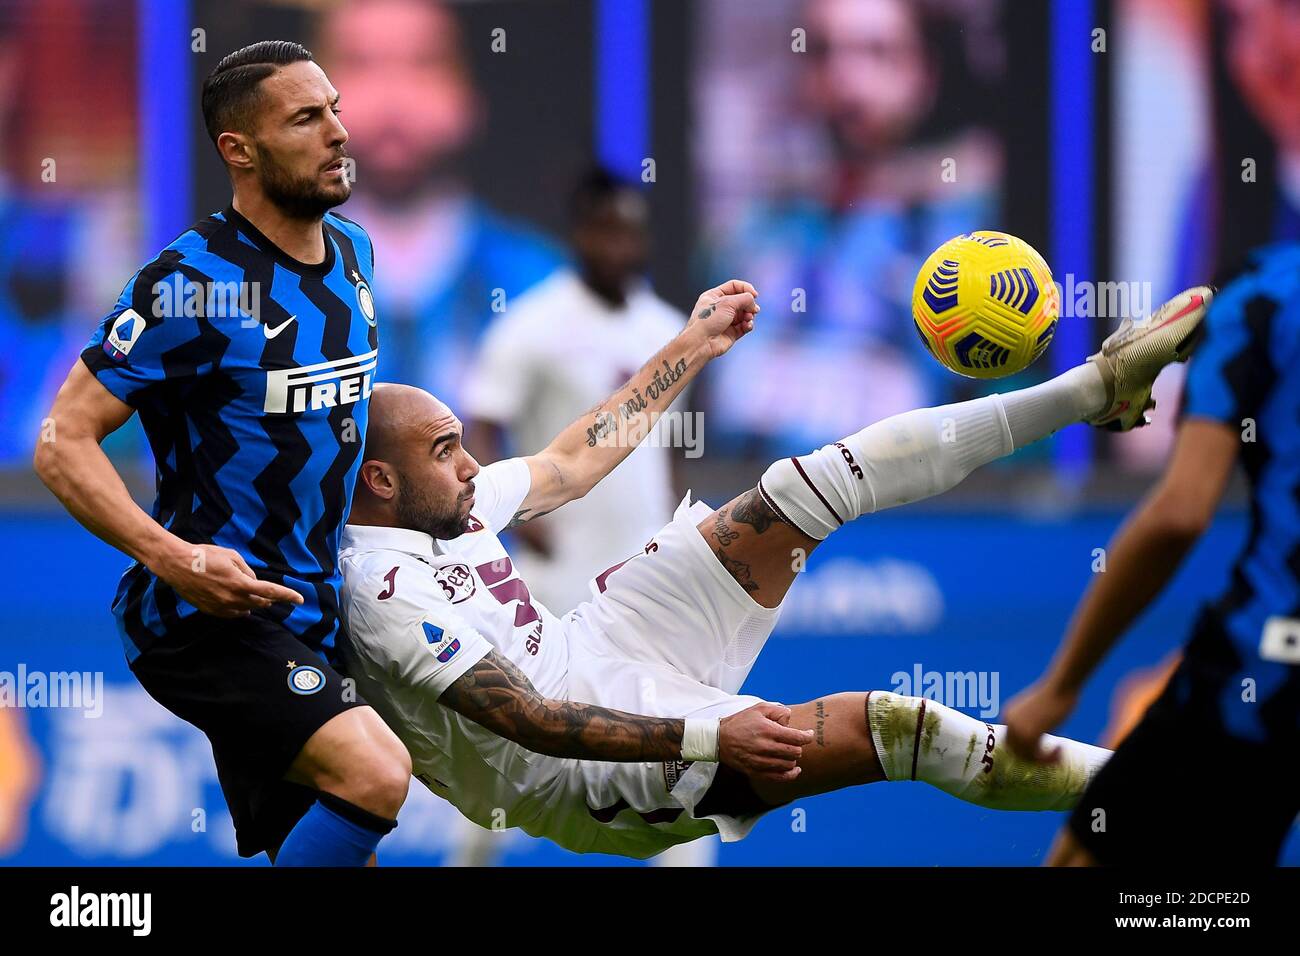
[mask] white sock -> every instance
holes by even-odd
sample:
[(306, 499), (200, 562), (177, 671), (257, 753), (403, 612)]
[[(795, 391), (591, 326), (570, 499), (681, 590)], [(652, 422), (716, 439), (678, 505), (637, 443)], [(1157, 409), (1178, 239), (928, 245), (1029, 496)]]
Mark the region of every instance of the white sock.
[(990, 724), (934, 701), (873, 690), (867, 701), (868, 721), (880, 762), (888, 780), (920, 780), (969, 803), (1000, 810), (1066, 810), (1072, 808), (1112, 751), (1064, 738), (1046, 735), (1043, 743), (1048, 749), (1059, 748), (1058, 760), (1050, 763), (1021, 759), (1005, 745), (1005, 725)]
[(1101, 411), (1106, 400), (1104, 383), (1096, 366), (1087, 362), (1047, 382), (1023, 390), (894, 415), (813, 453), (772, 463), (759, 481), (759, 490), (771, 507), (810, 537), (820, 541), (844, 523), (862, 515), (930, 497), (953, 488), (974, 469)]
[(1101, 372), (1094, 363), (1089, 362), (1075, 367), (1044, 383), (1001, 395), (1016, 450), (1044, 438), (1070, 424), (1094, 416), (1104, 410), (1107, 398)]

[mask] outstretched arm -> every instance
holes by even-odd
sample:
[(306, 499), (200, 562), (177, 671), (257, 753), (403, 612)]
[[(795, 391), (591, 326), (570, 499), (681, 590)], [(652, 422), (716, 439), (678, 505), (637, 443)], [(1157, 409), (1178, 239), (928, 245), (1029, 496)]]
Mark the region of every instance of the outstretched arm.
[[(538, 693), (524, 673), (504, 656), (492, 650), (457, 679), (442, 694), (438, 701), (496, 734), (538, 753), (564, 758), (622, 762), (682, 760), (686, 720), (647, 717), (573, 701), (549, 699)], [(719, 721), (717, 759), (747, 773), (775, 780), (793, 780), (799, 773), (796, 763), (811, 734), (782, 725), (789, 719), (789, 709), (780, 704), (760, 704)]]
[(101, 539), (150, 568), (187, 600), (204, 612), (224, 617), (240, 616), (282, 600), (301, 605), (303, 599), (296, 591), (268, 581), (260, 581), (237, 551), (214, 546), (190, 544), (161, 526), (135, 503), (114, 466), (101, 447), (101, 442), (130, 418), (134, 410), (102, 385), (79, 358), (58, 392), (48, 417), (48, 430), (37, 444), (33, 464), (36, 474), (76, 520)]
[(1165, 475), (1108, 545), (1106, 570), (1095, 577), (1080, 603), (1055, 658), (1040, 681), (1016, 697), (1005, 710), (1009, 746), (1024, 756), (1050, 757), (1038, 751), (1040, 736), (1056, 728), (1072, 711), (1083, 686), (1099, 662), (1142, 611), (1159, 595), (1212, 519), (1233, 471), (1241, 436), (1227, 425), (1205, 419), (1189, 419), (1179, 430), (1174, 453)]
[(541, 516), (585, 494), (622, 462), (651, 430), (658, 418), (708, 362), (726, 352), (738, 339), (751, 331), (759, 308), (755, 300), (756, 290), (747, 282), (733, 279), (701, 295), (686, 327), (610, 397), (562, 431), (545, 450), (527, 458), (532, 484), (510, 526)]

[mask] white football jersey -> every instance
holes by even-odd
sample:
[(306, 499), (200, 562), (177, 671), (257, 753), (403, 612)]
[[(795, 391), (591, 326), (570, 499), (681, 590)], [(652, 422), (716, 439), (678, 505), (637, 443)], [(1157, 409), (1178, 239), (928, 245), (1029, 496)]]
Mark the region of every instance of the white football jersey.
[(585, 761), (540, 755), (498, 736), (438, 702), (444, 691), (491, 650), (504, 655), (524, 671), (540, 694), (655, 716), (721, 718), (759, 701), (736, 693), (779, 613), (757, 605), (723, 569), (695, 527), (712, 509), (686, 501), (637, 556), (596, 576), (592, 599), (559, 620), (531, 595), (495, 534), (517, 510), (530, 485), (526, 462), (512, 459), (485, 467), (477, 477), (471, 530), (449, 542), (409, 529), (348, 525), (343, 532), (341, 605), (346, 630), (337, 644), (346, 674), (408, 748), (417, 778), (484, 828), (517, 827), (577, 852), (595, 851), (647, 857), (678, 843), (720, 830), (728, 840), (743, 837), (758, 816), (696, 818), (692, 809), (711, 783), (716, 763)]
[(343, 530), (340, 566), (344, 580), (340, 598), (348, 638), (338, 643), (348, 675), (356, 679), (361, 696), (397, 731), (411, 752), (417, 776), (435, 792), (447, 798), (454, 778), (460, 809), (482, 826), (493, 826), (495, 810), (507, 811), (513, 827), (530, 814), (518, 801), (545, 800), (545, 789), (529, 770), (541, 757), (495, 735), (436, 702), (441, 693), (493, 648), (521, 668), (540, 693), (550, 697), (564, 697), (569, 653), (563, 626), (552, 613), (533, 599), (495, 533), (511, 519), (528, 490), (531, 477), (523, 459), (511, 459), (483, 468), (475, 480), (475, 504), (466, 533), (451, 541), (436, 540), (423, 532), (401, 528), (349, 525)]

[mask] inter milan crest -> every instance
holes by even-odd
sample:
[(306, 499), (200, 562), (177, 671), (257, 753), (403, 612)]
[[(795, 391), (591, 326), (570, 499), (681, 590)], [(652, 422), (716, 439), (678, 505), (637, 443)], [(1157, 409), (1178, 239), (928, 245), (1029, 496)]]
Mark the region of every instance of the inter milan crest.
[(356, 290), (358, 305), (367, 322), (372, 326), (376, 326), (376, 316), (372, 293), (368, 285), (354, 269), (353, 275), (356, 280)]
[(289, 662), (291, 668), (287, 678), (289, 689), (299, 695), (308, 695), (313, 694), (320, 690), (326, 682), (325, 676), (320, 669), (307, 665), (292, 666), (297, 662)]

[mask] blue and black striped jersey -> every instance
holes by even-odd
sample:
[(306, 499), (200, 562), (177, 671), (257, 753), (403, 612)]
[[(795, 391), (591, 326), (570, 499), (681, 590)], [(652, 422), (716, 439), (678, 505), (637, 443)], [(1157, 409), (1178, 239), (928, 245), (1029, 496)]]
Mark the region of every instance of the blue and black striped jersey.
[[(82, 360), (109, 391), (137, 411), (157, 463), (153, 518), (186, 541), (228, 547), (240, 553), (260, 578), (292, 587), (305, 597), (302, 606), (282, 604), (266, 611), (311, 647), (331, 648), (339, 626), (337, 549), (361, 458), (379, 339), (372, 296), (373, 248), (360, 226), (331, 212), (324, 217), (325, 260), (314, 265), (297, 262), (275, 246), (232, 207), (196, 223), (133, 277), (82, 353)], [(125, 572), (112, 605), (130, 661), (197, 610), (138, 562)]]
[(1218, 293), (1205, 321), (1205, 337), (1191, 360), (1184, 392), (1183, 415), (1212, 419), (1242, 433), (1242, 463), (1250, 485), (1251, 515), (1248, 539), (1233, 568), (1229, 587), (1214, 605), (1242, 663), (1238, 677), (1254, 680), (1255, 697), (1243, 706), (1241, 680), (1230, 681), (1224, 686), (1221, 711), (1228, 729), (1244, 737), (1259, 738), (1269, 727), (1295, 729), (1300, 716), (1294, 706), (1300, 686), (1300, 666), (1261, 658), (1261, 639), (1270, 618), (1300, 618), (1300, 243), (1280, 243), (1254, 251), (1243, 270)]

